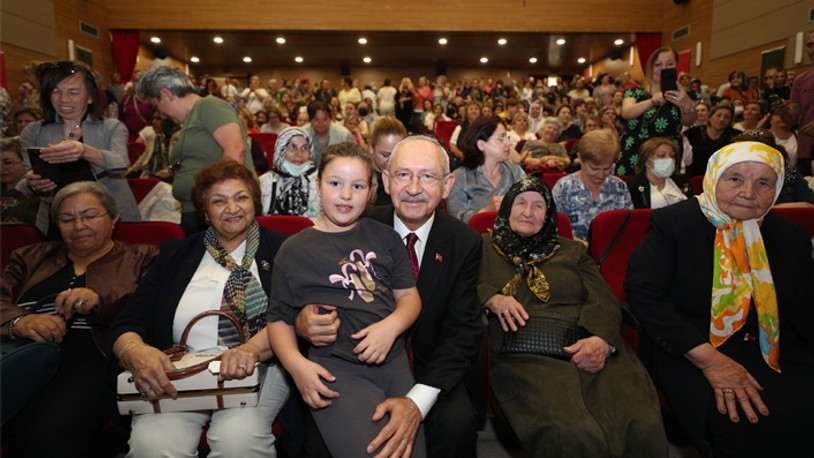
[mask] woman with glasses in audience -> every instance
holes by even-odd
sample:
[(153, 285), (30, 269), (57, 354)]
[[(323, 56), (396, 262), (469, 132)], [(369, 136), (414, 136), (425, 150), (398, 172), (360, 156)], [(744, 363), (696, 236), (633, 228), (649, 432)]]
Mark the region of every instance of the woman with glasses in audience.
[(455, 181), (446, 203), (448, 212), (467, 223), (473, 215), (479, 213), (497, 211), (500, 207), (504, 194), (514, 182), (526, 175), (521, 166), (508, 161), (513, 150), (503, 120), (496, 116), (487, 118), (482, 116), (471, 123), (465, 134), (461, 145), (464, 152), (463, 165), (453, 172)]
[(261, 127), (260, 130), (261, 133), (280, 133), (290, 125), (282, 122), (283, 118), (281, 111), (277, 108), (273, 108), (268, 110), (267, 117), (268, 122)]
[(126, 127), (118, 120), (106, 119), (102, 116), (98, 90), (92, 73), (83, 65), (67, 62), (41, 64), (39, 74), (41, 85), (41, 105), (43, 109), (43, 119), (26, 126), (21, 135), (24, 150), (34, 147), (42, 147), (38, 155), (41, 160), (58, 167), (60, 175), (56, 182), (33, 171), (31, 160), (25, 152), (27, 188), (42, 198), (36, 226), (44, 233), (56, 234), (53, 227), (49, 230), (48, 213), (53, 193), (71, 183), (81, 181), (97, 181), (107, 187), (116, 200), (122, 221), (136, 221), (140, 219), (138, 207), (124, 175), (130, 164), (127, 152), (128, 133)]
[[(0, 303), (3, 338), (59, 343), (59, 367), (54, 375), (3, 428), (4, 440), (9, 446), (9, 457), (75, 457), (108, 456), (113, 453), (97, 449), (101, 430), (115, 415), (115, 388), (107, 382), (109, 377), (105, 341), (109, 325), (125, 307), (158, 250), (150, 245), (130, 245), (112, 240), (113, 229), (120, 217), (116, 200), (106, 187), (96, 182), (83, 181), (69, 184), (56, 193), (50, 210), (52, 219), (57, 223), (62, 240), (39, 243), (16, 250), (2, 275)], [(3, 402), (19, 402), (19, 393), (8, 392), (9, 386), (3, 385)]]

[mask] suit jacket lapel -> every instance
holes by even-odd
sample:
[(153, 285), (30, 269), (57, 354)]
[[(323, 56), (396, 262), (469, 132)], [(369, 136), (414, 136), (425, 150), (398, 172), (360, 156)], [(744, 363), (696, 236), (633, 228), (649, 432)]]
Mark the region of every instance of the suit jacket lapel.
[[(444, 262), (451, 262), (450, 257), (448, 244), (450, 231), (446, 230), (444, 222), (437, 211), (425, 248), (417, 284), (421, 297), (425, 299), (430, 297), (441, 279), (444, 269)], [(424, 306), (428, 305), (425, 301)]]

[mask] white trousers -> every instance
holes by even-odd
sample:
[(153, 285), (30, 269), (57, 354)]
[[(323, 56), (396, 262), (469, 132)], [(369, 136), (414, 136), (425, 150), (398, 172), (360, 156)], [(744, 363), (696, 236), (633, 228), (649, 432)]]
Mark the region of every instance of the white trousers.
[(132, 429), (127, 458), (153, 458), (157, 457), (172, 458), (197, 457), (200, 440), (203, 429), (208, 423), (210, 427), (207, 434), (207, 441), (211, 451), (209, 458), (234, 457), (276, 457), (276, 450), (274, 446), (275, 438), (271, 431), (273, 421), (289, 396), (289, 387), (280, 364), (269, 365), (260, 393), (259, 401), (256, 407), (231, 408), (212, 411), (190, 412), (174, 412), (136, 415), (132, 421)]

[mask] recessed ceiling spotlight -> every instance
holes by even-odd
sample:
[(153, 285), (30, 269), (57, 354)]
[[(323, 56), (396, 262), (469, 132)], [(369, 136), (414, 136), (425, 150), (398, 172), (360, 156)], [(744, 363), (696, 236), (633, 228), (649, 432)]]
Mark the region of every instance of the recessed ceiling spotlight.
[(500, 38), (498, 41), (498, 44), (501, 45), (505, 45), (507, 42), (508, 41), (504, 38)]
[(247, 63), (248, 63), (252, 62), (252, 58), (248, 56), (244, 56), (246, 57), (243, 57), (243, 61)]
[(581, 64), (584, 63), (585, 63), (586, 59), (581, 57), (582, 58), (578, 58), (577, 62)]
[(618, 46), (623, 44), (625, 42), (621, 39), (616, 39), (614, 42), (614, 44)]
[(538, 62), (536, 57), (531, 57), (530, 59), (529, 57), (529, 62), (533, 64)]
[(363, 60), (364, 63), (371, 63), (372, 61), (373, 60), (369, 57), (364, 57)]
[(488, 62), (488, 58), (486, 57), (481, 57), (480, 60), (481, 63), (486, 63)]
[(284, 44), (286, 43), (286, 39), (283, 37), (277, 37), (276, 40), (277, 43), (280, 44)]
[(447, 38), (441, 37), (443, 38), (439, 38), (438, 42), (442, 45), (446, 45), (448, 42)]
[(366, 44), (367, 44), (367, 39), (365, 37), (361, 37), (358, 39), (358, 43), (363, 45)]
[(566, 41), (562, 38), (558, 39), (556, 41), (557, 46), (558, 45), (564, 45)]
[(212, 41), (218, 44), (222, 44), (224, 42), (223, 38), (219, 36), (215, 36)]
[(294, 60), (298, 63), (302, 63), (304, 61), (303, 57), (299, 56), (296, 56)]
[(161, 39), (159, 37), (155, 36), (154, 36), (150, 38), (150, 40), (151, 42), (156, 44), (161, 43)]
[(190, 61), (194, 63), (197, 63), (201, 60), (197, 57), (194, 56), (190, 58)]

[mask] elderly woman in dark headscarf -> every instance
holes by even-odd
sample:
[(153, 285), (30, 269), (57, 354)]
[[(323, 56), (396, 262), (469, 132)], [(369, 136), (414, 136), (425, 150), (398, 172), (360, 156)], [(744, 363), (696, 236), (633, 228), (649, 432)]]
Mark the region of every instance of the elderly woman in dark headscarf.
[(630, 456), (653, 457), (668, 456), (656, 393), (647, 374), (634, 353), (620, 337), (621, 310), (614, 294), (581, 243), (558, 236), (557, 213), (550, 189), (538, 178), (526, 177), (513, 184), (503, 200), (493, 229), (483, 236), (484, 245), (478, 292), (490, 319), (491, 385), (502, 410), (530, 456)]
[(273, 163), (273, 170), (260, 176), (262, 215), (294, 215), (307, 217), (315, 222), (319, 220), (322, 213), (320, 201), (317, 191), (316, 179), (317, 175), (316, 166), (310, 158), (311, 139), (306, 129), (298, 127), (289, 127), (281, 132), (276, 142)]

